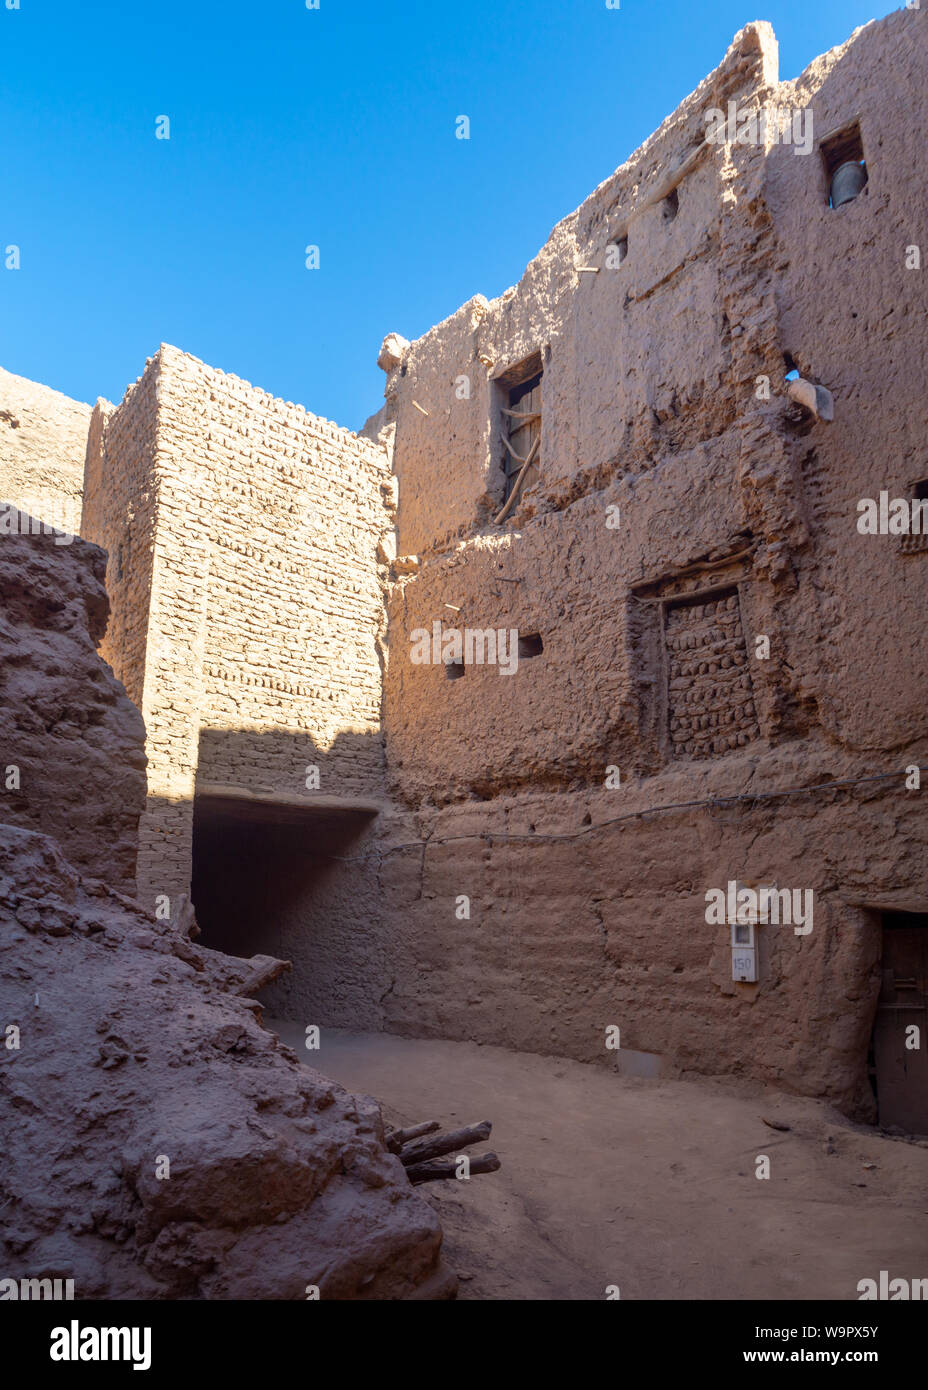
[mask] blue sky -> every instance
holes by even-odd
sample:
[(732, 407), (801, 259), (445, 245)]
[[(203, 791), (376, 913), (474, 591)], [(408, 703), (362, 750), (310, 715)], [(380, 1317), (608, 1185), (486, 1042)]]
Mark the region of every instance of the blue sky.
[[(780, 77), (790, 78), (861, 24), (895, 9), (883, 0), (823, 0), (758, 4), (627, 0), (611, 11), (604, 0), (319, 0), (319, 10), (306, 10), (305, 0), (40, 0), (0, 0), (0, 128), (4, 145), (0, 246), (20, 245), (21, 270), (0, 269), (0, 365), (89, 402), (101, 394), (117, 401), (162, 340), (353, 429), (382, 404), (383, 382), (375, 357), (388, 330), (415, 338), (478, 291), (492, 298), (516, 282), (555, 224), (631, 153), (720, 60), (734, 33), (752, 18), (770, 19), (780, 40)], [(471, 119), (471, 140), (455, 139), (455, 120), (464, 113)], [(320, 246), (320, 269), (305, 269), (305, 245)], [(155, 139), (155, 121), (170, 116), (171, 140)]]

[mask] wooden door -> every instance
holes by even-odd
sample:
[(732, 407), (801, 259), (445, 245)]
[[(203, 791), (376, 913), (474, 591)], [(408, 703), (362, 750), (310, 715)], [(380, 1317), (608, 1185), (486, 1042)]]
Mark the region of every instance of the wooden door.
[(913, 1134), (928, 1135), (928, 915), (886, 913), (883, 917), (882, 985), (874, 1029), (874, 1055), (879, 1123), (885, 1126), (896, 1125)]

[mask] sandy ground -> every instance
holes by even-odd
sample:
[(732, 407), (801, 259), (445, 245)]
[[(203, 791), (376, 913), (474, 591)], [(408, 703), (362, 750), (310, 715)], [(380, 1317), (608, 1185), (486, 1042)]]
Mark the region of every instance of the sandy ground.
[[(301, 1025), (267, 1021), (304, 1059), (351, 1090), (377, 1096), (389, 1123), (408, 1124), (435, 1118), (447, 1129), (489, 1118), (494, 1124), (490, 1147), (502, 1160), (501, 1172), (419, 1188), (441, 1213), (447, 1262), (460, 1274), (462, 1299), (600, 1299), (615, 1284), (623, 1299), (858, 1299), (857, 1282), (886, 1269), (891, 1277), (928, 1278), (928, 1143), (892, 1139), (846, 1120), (825, 1104), (761, 1087), (729, 1082), (630, 1080), (591, 1065), (470, 1044), (324, 1030), (319, 1052), (305, 1052)], [(770, 1180), (754, 1176), (759, 1154), (770, 1157)], [(769, 1128), (762, 1117), (791, 1126), (787, 1132)]]

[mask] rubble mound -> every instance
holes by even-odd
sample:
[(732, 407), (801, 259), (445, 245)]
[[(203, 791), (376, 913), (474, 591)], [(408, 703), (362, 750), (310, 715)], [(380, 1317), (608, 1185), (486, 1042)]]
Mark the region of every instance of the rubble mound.
[(386, 1150), (379, 1108), (309, 1069), (260, 1023), (260, 1006), (249, 996), (287, 967), (271, 957), (233, 958), (191, 943), (195, 923), (188, 904), (175, 926), (152, 919), (133, 898), (138, 819), (145, 798), (144, 722), (94, 648), (106, 627), (105, 553), (82, 540), (61, 546), (48, 534), (17, 534), (9, 527), (0, 537), (0, 773), (0, 829), (0, 1125), (4, 1136), (0, 1188), (0, 1264), (5, 1279), (72, 1279), (74, 1298), (288, 1299), (441, 1297), (454, 1293), (455, 1281), (440, 1265), (441, 1230), (433, 1210), (414, 1193), (400, 1160)]
[(72, 1278), (75, 1298), (207, 1298), (306, 1299), (317, 1288), (321, 1298), (395, 1298), (449, 1295), (455, 1282), (439, 1266), (441, 1235), (437, 1217), (412, 1189), (399, 1160), (385, 1150), (379, 1107), (312, 1071), (259, 1022), (259, 1005), (243, 996), (285, 967), (267, 957), (242, 960), (199, 947), (100, 881), (81, 877), (49, 836), (0, 825), (0, 1106), (4, 1113), (4, 1160), (0, 1181), (4, 1274), (18, 1278)]

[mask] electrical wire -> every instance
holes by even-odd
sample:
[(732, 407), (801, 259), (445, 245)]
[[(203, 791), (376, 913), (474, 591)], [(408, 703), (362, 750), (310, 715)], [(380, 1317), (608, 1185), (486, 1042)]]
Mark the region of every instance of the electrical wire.
[[(309, 856), (347, 863), (361, 863), (376, 860), (380, 863), (389, 855), (407, 850), (419, 849), (478, 839), (488, 844), (511, 842), (553, 842), (572, 841), (629, 820), (678, 810), (723, 807), (746, 802), (756, 803), (781, 798), (884, 782), (908, 776), (909, 768), (902, 771), (834, 781), (767, 792), (755, 792), (676, 803), (669, 803), (627, 812), (581, 828), (577, 831), (561, 834), (550, 832), (514, 834), (486, 831), (432, 839), (411, 841), (359, 856), (341, 856), (308, 852)], [(928, 767), (918, 766), (918, 773), (928, 772)]]

